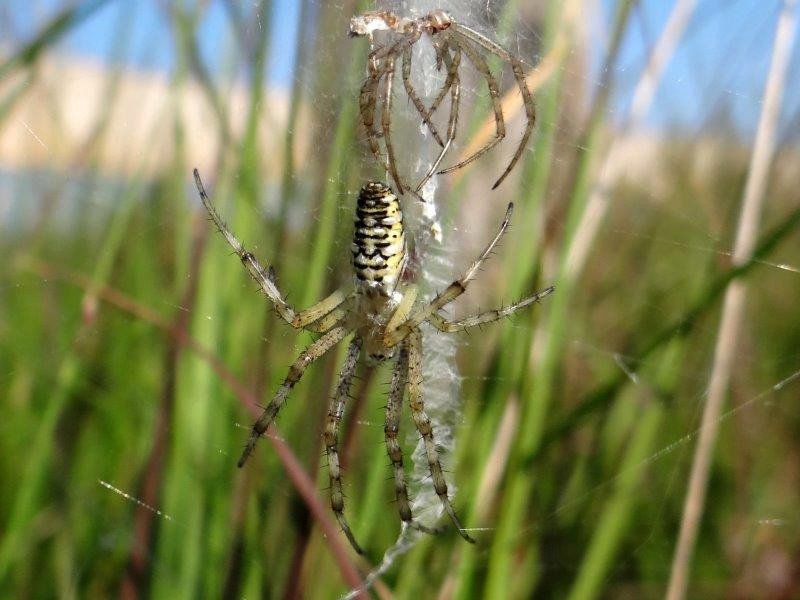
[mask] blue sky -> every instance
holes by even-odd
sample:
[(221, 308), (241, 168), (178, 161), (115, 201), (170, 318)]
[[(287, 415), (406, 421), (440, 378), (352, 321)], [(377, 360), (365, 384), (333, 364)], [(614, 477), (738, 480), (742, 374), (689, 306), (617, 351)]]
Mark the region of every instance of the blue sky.
[[(728, 112), (739, 130), (752, 135), (755, 129), (760, 102), (772, 52), (772, 47), (781, 0), (699, 0), (692, 20), (671, 62), (666, 69), (651, 116), (652, 121), (691, 131), (706, 124), (709, 118), (721, 109)], [(626, 105), (626, 95), (638, 77), (648, 51), (668, 18), (673, 2), (664, 0), (643, 0), (634, 16), (634, 26), (629, 30), (618, 66), (620, 81), (628, 80), (629, 84), (620, 86), (616, 104), (620, 107)], [(800, 54), (795, 41), (784, 105), (783, 122), (786, 127), (800, 109)]]
[[(175, 65), (174, 41), (164, 8), (169, 3), (153, 0), (110, 0), (67, 35), (61, 43), (62, 48), (73, 54), (93, 57), (105, 61), (111, 60), (118, 42), (125, 41), (125, 63), (140, 69), (171, 71)], [(300, 3), (293, 0), (276, 0), (271, 18), (272, 39), (281, 45), (281, 52), (269, 52), (272, 61), (268, 67), (270, 80), (284, 86), (291, 80), (294, 62), (295, 40)], [(208, 3), (201, 25), (201, 48), (207, 65), (213, 70), (224, 69), (224, 49), (232, 45), (229, 21), (223, 2), (216, 0)], [(13, 31), (24, 39), (29, 38), (67, 3), (62, 0), (8, 0), (7, 8), (0, 8), (0, 16), (13, 22)], [(250, 14), (256, 2), (249, 0), (241, 3), (243, 13)], [(254, 35), (265, 25), (254, 21), (249, 24)], [(0, 19), (0, 33), (5, 29)]]
[[(679, 48), (668, 68), (648, 121), (654, 127), (694, 131), (708, 124), (711, 115), (727, 114), (740, 133), (751, 136), (755, 127), (763, 84), (768, 67), (780, 0), (699, 0), (695, 15)], [(112, 0), (64, 38), (60, 48), (68, 52), (109, 62), (122, 46), (124, 63), (140, 69), (169, 71), (174, 68), (173, 36), (163, 11), (166, 1)], [(615, 73), (617, 83), (611, 109), (616, 115), (624, 112), (648, 51), (659, 34), (673, 4), (672, 0), (642, 0), (635, 10)], [(266, 25), (271, 28), (274, 47), (269, 53), (268, 78), (274, 85), (287, 86), (293, 77), (295, 40), (300, 2), (293, 0), (274, 0), (270, 23), (251, 22), (248, 35), (260, 35)], [(211, 0), (205, 10), (201, 30), (201, 50), (207, 65), (215, 72), (226, 71), (234, 46), (223, 1)], [(0, 9), (0, 37), (6, 38), (9, 31), (18, 39), (27, 39), (64, 4), (59, 0), (6, 0), (5, 7)], [(800, 53), (795, 45), (782, 121), (784, 128), (796, 123), (800, 106)], [(243, 13), (251, 14), (256, 0), (246, 0), (240, 4)], [(615, 0), (602, 0), (601, 5), (608, 15), (613, 11)]]

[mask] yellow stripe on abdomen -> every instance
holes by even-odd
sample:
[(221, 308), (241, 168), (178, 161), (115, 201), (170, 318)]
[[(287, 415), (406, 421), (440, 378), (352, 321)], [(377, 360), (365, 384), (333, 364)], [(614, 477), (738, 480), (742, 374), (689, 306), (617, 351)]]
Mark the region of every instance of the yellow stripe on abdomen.
[(355, 218), (355, 228), (352, 246), (353, 264), (357, 282), (370, 288), (375, 289), (388, 296), (395, 288), (404, 268), (406, 259), (406, 249), (403, 217), (397, 197), (387, 185), (377, 182), (370, 182), (361, 188), (357, 202)]

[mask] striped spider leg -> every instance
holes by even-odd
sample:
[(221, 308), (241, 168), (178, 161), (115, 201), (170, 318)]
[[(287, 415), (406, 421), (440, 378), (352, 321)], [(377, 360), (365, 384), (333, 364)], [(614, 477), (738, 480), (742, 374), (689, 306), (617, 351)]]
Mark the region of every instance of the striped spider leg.
[[(407, 383), (412, 417), (416, 427), (423, 440), (434, 489), (449, 517), (464, 538), (470, 542), (474, 541), (464, 530), (449, 499), (447, 484), (438, 455), (433, 428), (424, 408), (422, 378), (423, 353), (420, 327), (425, 321), (444, 332), (463, 331), (478, 325), (498, 320), (535, 303), (555, 291), (555, 287), (551, 286), (502, 309), (491, 310), (456, 321), (449, 321), (437, 313), (465, 292), (470, 281), (474, 279), (483, 263), (492, 252), (508, 228), (514, 204), (509, 204), (504, 219), (498, 232), (490, 243), (459, 279), (454, 281), (431, 301), (415, 311), (406, 309), (402, 319), (392, 319), (385, 329), (383, 342), (388, 348), (401, 344), (401, 357), (407, 352), (408, 368)], [(404, 507), (400, 497), (408, 498), (403, 483), (396, 479), (397, 496), (402, 518)], [(396, 314), (405, 308), (401, 303)], [(390, 458), (395, 462), (390, 447)]]
[(386, 345), (394, 345), (406, 337), (415, 328), (427, 321), (442, 332), (464, 331), (472, 327), (504, 318), (523, 308), (532, 305), (555, 291), (555, 287), (551, 286), (504, 308), (490, 310), (455, 321), (449, 321), (437, 313), (465, 292), (470, 281), (475, 278), (481, 266), (494, 249), (507, 230), (513, 210), (513, 203), (509, 203), (504, 219), (498, 232), (490, 243), (459, 279), (454, 281), (442, 292), (436, 295), (430, 303), (414, 312), (401, 324), (394, 328), (387, 330), (385, 340)]
[(264, 269), (257, 260), (230, 231), (208, 197), (197, 169), (194, 169), (193, 174), (202, 203), (217, 229), (234, 251), (266, 297), (271, 301), (280, 317), (295, 329), (304, 329), (314, 332), (325, 332), (344, 315), (344, 310), (341, 306), (347, 298), (342, 290), (337, 290), (321, 301), (305, 310), (297, 312), (287, 303), (277, 286), (271, 269)]

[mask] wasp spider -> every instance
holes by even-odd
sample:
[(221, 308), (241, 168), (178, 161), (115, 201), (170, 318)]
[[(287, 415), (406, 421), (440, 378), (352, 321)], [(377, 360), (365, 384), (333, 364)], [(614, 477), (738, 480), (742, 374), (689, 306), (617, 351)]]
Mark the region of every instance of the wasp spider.
[[(533, 130), (535, 119), (535, 105), (524, 75), (522, 62), (502, 47), (477, 31), (455, 20), (445, 11), (436, 9), (416, 19), (398, 16), (390, 11), (373, 11), (351, 18), (350, 37), (365, 36), (369, 38), (372, 49), (367, 61), (367, 78), (361, 89), (359, 102), (361, 119), (366, 130), (368, 144), (375, 157), (382, 162), (401, 194), (408, 188), (416, 194), (435, 173), (444, 174), (463, 167), (487, 153), (505, 137), (506, 130), (498, 83), (480, 49), (482, 49), (509, 64), (522, 98), (527, 120), (526, 128), (511, 161), (492, 187), (496, 188), (505, 179), (519, 159)], [(424, 177), (412, 189), (403, 182), (398, 173), (391, 137), (392, 90), (397, 59), (402, 62), (402, 80), (407, 94), (435, 140), (441, 147), (440, 153)], [(437, 171), (455, 138), (458, 119), (460, 92), (459, 70), (463, 54), (486, 82), (493, 107), (495, 122), (495, 134), (486, 144), (456, 164)], [(446, 79), (430, 107), (426, 107), (411, 84), (412, 48), (424, 33), (429, 36), (436, 54), (437, 69), (446, 68)], [(449, 92), (450, 96), (450, 112), (446, 134), (444, 140), (431, 118)], [(388, 33), (391, 38), (383, 45), (375, 47), (374, 34), (379, 31)], [(377, 106), (380, 99), (380, 132), (375, 127)], [(384, 142), (386, 156), (382, 156), (379, 141), (380, 136)]]
[(309, 365), (351, 334), (348, 350), (328, 412), (324, 432), (324, 441), (328, 458), (332, 509), (343, 531), (356, 551), (362, 552), (345, 518), (338, 448), (339, 427), (359, 356), (363, 353), (370, 365), (395, 357), (395, 365), (391, 381), (384, 428), (386, 448), (393, 467), (396, 499), (401, 520), (413, 528), (431, 532), (413, 520), (406, 483), (402, 450), (398, 439), (402, 400), (407, 392), (413, 421), (423, 440), (434, 488), (446, 512), (464, 539), (474, 541), (463, 529), (448, 496), (448, 488), (439, 459), (433, 426), (424, 409), (422, 370), (423, 353), (420, 326), (426, 322), (442, 332), (455, 332), (500, 319), (536, 302), (553, 291), (551, 287), (504, 308), (489, 311), (455, 321), (447, 320), (439, 311), (463, 293), (507, 229), (512, 209), (510, 203), (498, 234), (462, 276), (428, 302), (417, 303), (417, 287), (402, 280), (408, 258), (403, 218), (398, 199), (385, 184), (372, 182), (361, 188), (357, 201), (352, 251), (355, 283), (349, 290), (339, 290), (306, 310), (296, 312), (286, 301), (277, 286), (271, 269), (265, 269), (229, 230), (205, 192), (199, 173), (195, 169), (194, 177), (203, 204), (217, 228), (282, 318), (291, 325), (320, 335), (292, 364), (283, 382), (254, 425), (238, 464), (241, 468), (282, 407), (289, 393)]

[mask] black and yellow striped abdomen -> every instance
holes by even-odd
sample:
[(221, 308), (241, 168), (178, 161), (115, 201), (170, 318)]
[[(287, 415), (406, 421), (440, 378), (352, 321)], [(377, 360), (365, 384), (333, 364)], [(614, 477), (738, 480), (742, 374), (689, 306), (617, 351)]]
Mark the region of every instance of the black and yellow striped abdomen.
[(352, 248), (354, 270), (358, 283), (372, 290), (377, 291), (387, 296), (391, 294), (399, 280), (406, 262), (406, 248), (403, 216), (397, 197), (387, 185), (377, 182), (370, 182), (362, 187), (358, 197), (355, 216), (355, 227)]

